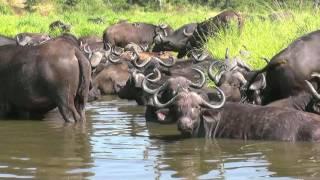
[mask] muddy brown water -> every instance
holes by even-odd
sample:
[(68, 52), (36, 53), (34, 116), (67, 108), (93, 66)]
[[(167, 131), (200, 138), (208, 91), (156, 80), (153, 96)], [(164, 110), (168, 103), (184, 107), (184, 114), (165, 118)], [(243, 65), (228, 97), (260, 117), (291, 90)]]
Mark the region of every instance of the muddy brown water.
[(73, 124), (65, 124), (56, 112), (49, 113), (45, 120), (0, 120), (0, 179), (9, 179), (13, 178), (28, 179), (128, 179), (195, 179), (259, 179), (263, 178), (290, 179), (320, 179), (320, 144), (312, 143), (297, 143), (258, 141), (229, 140), (225, 139), (209, 140), (204, 138), (184, 139), (180, 137), (175, 125), (161, 125), (154, 123), (146, 123), (144, 117), (144, 107), (139, 107), (135, 103), (109, 96), (100, 101), (89, 104), (87, 112), (87, 121), (85, 125)]

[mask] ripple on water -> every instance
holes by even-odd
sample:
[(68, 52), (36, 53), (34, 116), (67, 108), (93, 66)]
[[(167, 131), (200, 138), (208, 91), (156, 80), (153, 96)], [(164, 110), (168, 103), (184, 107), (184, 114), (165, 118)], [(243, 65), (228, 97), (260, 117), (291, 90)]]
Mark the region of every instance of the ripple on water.
[(225, 139), (213, 140), (202, 138), (185, 139), (180, 136), (175, 124), (160, 125), (156, 123), (145, 122), (144, 115), (144, 108), (135, 104), (135, 102), (123, 100), (107, 95), (103, 100), (91, 103), (87, 108), (87, 120), (86, 125), (76, 124), (65, 124), (55, 111), (51, 113), (47, 121), (0, 121), (0, 179), (16, 178), (27, 179), (132, 179), (211, 179), (215, 178), (228, 179), (255, 179), (266, 178), (289, 179), (312, 177), (317, 179), (320, 175), (320, 145), (313, 143), (296, 143), (230, 140)]

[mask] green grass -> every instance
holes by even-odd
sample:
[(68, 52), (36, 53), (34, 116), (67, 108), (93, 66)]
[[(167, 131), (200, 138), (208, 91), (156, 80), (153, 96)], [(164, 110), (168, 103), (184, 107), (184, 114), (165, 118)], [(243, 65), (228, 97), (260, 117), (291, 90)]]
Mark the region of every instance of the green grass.
[[(126, 19), (131, 22), (144, 22), (156, 24), (166, 23), (170, 25), (175, 29), (187, 23), (194, 22), (200, 22), (217, 14), (219, 10), (212, 9), (208, 7), (194, 6), (178, 6), (168, 5), (163, 11), (156, 11), (136, 6), (132, 7), (127, 10), (120, 9), (116, 7), (105, 4), (102, 0), (82, 1), (75, 7), (71, 9), (66, 9), (61, 4), (62, 0), (54, 1), (43, 0), (44, 2), (37, 5), (35, 13), (25, 13), (22, 15), (16, 15), (8, 4), (4, 4), (0, 2), (0, 34), (13, 36), (21, 32), (42, 32), (57, 35), (57, 32), (50, 32), (48, 27), (51, 22), (57, 20), (61, 20), (72, 25), (72, 31), (76, 36), (95, 35), (101, 36), (104, 29), (120, 20)], [(231, 56), (236, 56), (243, 45), (252, 53), (247, 62), (255, 68), (260, 68), (264, 66), (265, 62), (259, 59), (262, 57), (271, 58), (295, 39), (302, 35), (320, 28), (320, 13), (313, 10), (308, 6), (302, 9), (296, 8), (293, 10), (286, 7), (272, 7), (266, 4), (260, 4), (259, 11), (245, 10), (240, 13), (254, 17), (253, 19), (245, 21), (245, 25), (240, 36), (238, 30), (234, 27), (225, 32), (221, 32), (216, 36), (210, 39), (205, 48), (216, 58), (223, 58), (227, 47), (230, 49)], [(265, 17), (275, 11), (289, 11), (293, 14), (293, 18), (273, 22), (269, 20), (263, 21), (257, 17), (261, 15)], [(94, 24), (87, 21), (88, 18), (95, 18), (100, 17), (105, 20), (105, 24)]]
[(260, 58), (265, 57), (270, 59), (280, 51), (288, 46), (293, 41), (297, 38), (305, 34), (319, 29), (320, 25), (319, 13), (311, 11), (291, 11), (294, 17), (290, 19), (274, 21), (267, 20), (263, 22), (256, 17), (253, 21), (247, 20), (240, 36), (236, 27), (234, 26), (225, 33), (221, 32), (215, 37), (210, 39), (206, 47), (215, 57), (223, 58), (225, 53), (226, 47), (229, 47), (231, 56), (237, 56), (244, 45), (251, 54), (250, 58), (246, 61), (255, 68), (262, 68), (266, 63)]

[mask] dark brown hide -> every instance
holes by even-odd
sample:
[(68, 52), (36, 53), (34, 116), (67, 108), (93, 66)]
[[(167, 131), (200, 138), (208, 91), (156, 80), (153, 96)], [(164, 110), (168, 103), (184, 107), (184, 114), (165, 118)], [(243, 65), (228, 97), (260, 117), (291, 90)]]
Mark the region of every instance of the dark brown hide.
[(51, 40), (44, 44), (37, 46), (28, 47), (14, 46), (4, 46), (0, 47), (0, 82), (2, 85), (0, 88), (0, 95), (1, 113), (3, 116), (16, 115), (21, 113), (25, 113), (30, 115), (37, 114), (43, 114), (57, 106), (65, 121), (85, 121), (85, 106), (87, 99), (89, 89), (91, 69), (89, 62), (77, 46), (75, 46), (66, 39), (62, 37)]

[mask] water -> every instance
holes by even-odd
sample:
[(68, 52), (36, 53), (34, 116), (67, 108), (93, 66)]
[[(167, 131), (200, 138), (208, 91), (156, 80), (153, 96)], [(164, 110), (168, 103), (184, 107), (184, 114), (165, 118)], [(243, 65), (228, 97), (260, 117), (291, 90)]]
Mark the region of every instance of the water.
[(215, 141), (202, 138), (184, 139), (180, 137), (175, 124), (169, 125), (161, 125), (154, 123), (146, 123), (143, 116), (144, 108), (138, 106), (133, 102), (129, 102), (125, 100), (120, 100), (115, 97), (106, 97), (101, 101), (91, 103), (88, 107), (86, 125), (74, 124), (64, 124), (56, 112), (49, 113), (44, 121), (33, 120), (0, 120), (0, 179), (18, 178), (23, 179), (128, 179), (190, 179), (258, 179), (265, 178), (288, 179), (320, 179), (320, 144), (312, 143), (295, 143), (260, 141), (249, 141), (220, 139)]

